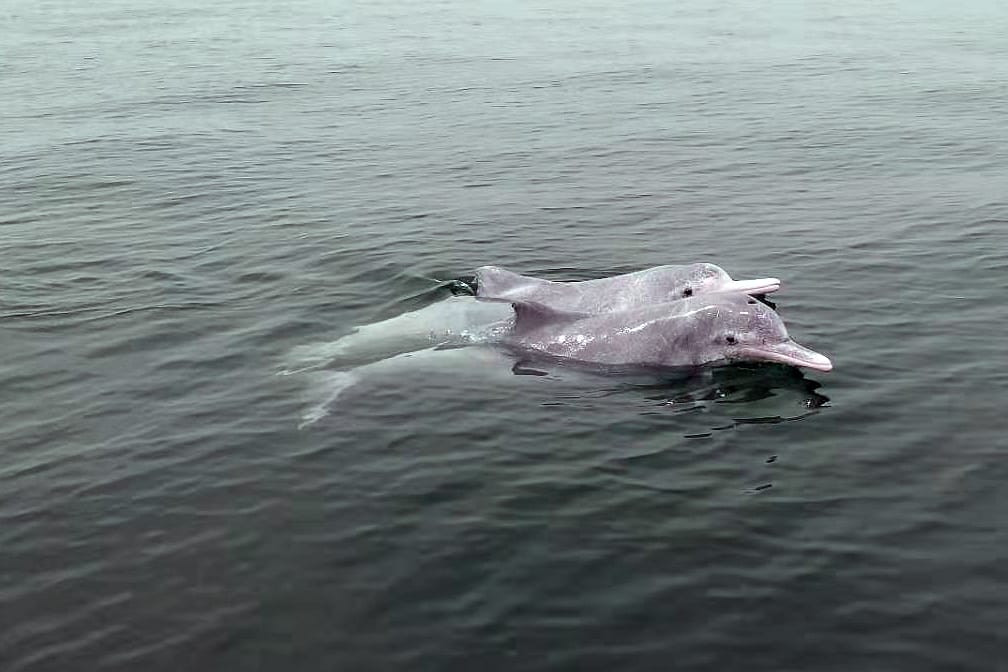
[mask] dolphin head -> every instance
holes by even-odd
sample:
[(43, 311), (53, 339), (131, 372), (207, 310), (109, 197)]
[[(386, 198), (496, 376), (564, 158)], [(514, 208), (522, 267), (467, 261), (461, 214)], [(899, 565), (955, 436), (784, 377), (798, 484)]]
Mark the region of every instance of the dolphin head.
[(722, 268), (712, 263), (695, 263), (683, 267), (675, 273), (669, 299), (673, 300), (717, 292), (739, 292), (747, 294), (763, 294), (777, 291), (780, 287), (780, 280), (774, 277), (746, 280), (733, 280), (729, 274)]
[(775, 362), (822, 371), (831, 371), (832, 362), (825, 356), (798, 344), (790, 337), (782, 320), (775, 311), (762, 303), (743, 294), (714, 294), (709, 297), (698, 298), (706, 305), (697, 313), (698, 318), (694, 326), (694, 343), (707, 361), (727, 360), (732, 361), (764, 361)]

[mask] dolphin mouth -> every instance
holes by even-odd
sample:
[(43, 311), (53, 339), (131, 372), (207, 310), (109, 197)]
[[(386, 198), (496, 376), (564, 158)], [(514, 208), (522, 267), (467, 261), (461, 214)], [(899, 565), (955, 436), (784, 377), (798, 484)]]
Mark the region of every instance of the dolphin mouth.
[(741, 349), (742, 353), (748, 357), (758, 360), (776, 362), (826, 372), (831, 371), (833, 367), (831, 360), (825, 356), (801, 345), (789, 339), (779, 343), (762, 346), (749, 346)]
[(735, 292), (740, 292), (748, 294), (764, 294), (776, 291), (780, 288), (781, 282), (778, 278), (764, 278), (748, 280), (733, 280), (728, 282), (722, 287), (720, 291)]

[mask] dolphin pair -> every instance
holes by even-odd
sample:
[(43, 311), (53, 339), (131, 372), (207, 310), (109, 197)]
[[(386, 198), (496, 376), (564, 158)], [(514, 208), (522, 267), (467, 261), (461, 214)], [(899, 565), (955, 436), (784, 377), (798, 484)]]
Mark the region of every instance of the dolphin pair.
[(504, 340), (517, 348), (567, 360), (610, 366), (693, 366), (726, 361), (768, 361), (825, 371), (833, 369), (830, 359), (793, 341), (777, 312), (749, 296), (778, 290), (781, 282), (776, 278), (734, 281), (722, 268), (712, 264), (695, 264), (687, 266), (662, 266), (603, 279), (578, 282), (554, 282), (521, 275), (493, 266), (480, 267), (476, 273), (476, 299), (512, 303), (516, 314), (513, 330)]

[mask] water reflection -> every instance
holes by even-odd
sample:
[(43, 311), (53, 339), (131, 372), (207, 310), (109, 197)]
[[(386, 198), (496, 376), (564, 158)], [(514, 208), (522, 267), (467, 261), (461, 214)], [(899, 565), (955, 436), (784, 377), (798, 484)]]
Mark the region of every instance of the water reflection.
[[(681, 414), (712, 414), (717, 420), (711, 430), (727, 429), (744, 424), (770, 424), (799, 419), (815, 413), (828, 404), (830, 398), (821, 392), (822, 383), (806, 376), (803, 370), (785, 365), (770, 363), (741, 363), (719, 366), (665, 371), (619, 370), (594, 371), (581, 369), (578, 373), (605, 377), (609, 384), (616, 383), (606, 393), (616, 395), (637, 394), (650, 403), (649, 414), (657, 408), (666, 413)], [(512, 374), (550, 376), (571, 379), (574, 368), (569, 364), (548, 364), (520, 358), (512, 367)]]
[[(825, 405), (830, 398), (816, 391), (823, 387), (821, 383), (808, 377), (799, 369), (779, 364), (753, 365), (746, 364), (715, 367), (686, 379), (670, 379), (657, 388), (666, 390), (665, 394), (647, 397), (653, 400), (663, 400), (670, 406), (687, 409), (701, 403), (713, 403), (737, 406), (736, 411), (743, 411), (759, 402), (772, 402), (805, 411), (815, 410)], [(739, 422), (769, 422), (790, 419), (792, 412), (770, 416), (753, 416), (746, 414), (736, 420)]]

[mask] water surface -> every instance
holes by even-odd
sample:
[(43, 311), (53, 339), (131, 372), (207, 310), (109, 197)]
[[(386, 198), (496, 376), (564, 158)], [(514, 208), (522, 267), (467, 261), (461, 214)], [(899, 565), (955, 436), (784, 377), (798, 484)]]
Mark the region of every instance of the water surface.
[[(7, 670), (497, 670), (992, 670), (1008, 659), (1008, 533), (1003, 522), (1008, 258), (1008, 10), (999, 2), (767, 3), (714, 7), (706, 3), (365, 3), (9, 2), (0, 7), (0, 668)], [(739, 277), (779, 276), (786, 284), (774, 300), (797, 341), (832, 356), (834, 373), (807, 375), (781, 367), (726, 367), (683, 377), (600, 377), (561, 367), (526, 376), (492, 346), (335, 362), (331, 350), (354, 327), (439, 303), (451, 294), (442, 283), (488, 262), (554, 279), (590, 279), (658, 264), (713, 260)]]

